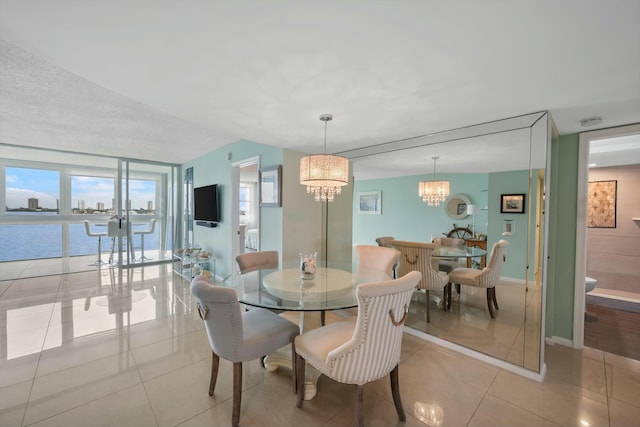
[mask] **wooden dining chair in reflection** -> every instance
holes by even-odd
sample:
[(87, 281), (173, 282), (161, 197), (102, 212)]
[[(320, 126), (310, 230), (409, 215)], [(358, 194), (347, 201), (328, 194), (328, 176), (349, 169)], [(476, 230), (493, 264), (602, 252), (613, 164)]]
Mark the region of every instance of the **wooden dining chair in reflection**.
[(392, 394), (398, 417), (402, 421), (406, 420), (400, 394), (398, 368), (400, 357), (404, 325), (413, 292), (421, 277), (421, 273), (413, 271), (400, 278), (386, 281), (364, 283), (357, 286), (356, 293), (358, 300), (358, 310), (356, 319), (345, 319), (304, 333), (295, 338), (297, 389), (296, 407), (302, 408), (305, 396), (305, 363), (308, 363), (327, 377), (338, 382), (355, 385), (356, 425), (360, 427), (364, 425), (365, 412), (363, 398), (363, 389), (366, 384), (379, 379), (389, 374)]
[(432, 253), (438, 246), (432, 243), (415, 242), (394, 240), (391, 244), (401, 253), (398, 264), (397, 273), (398, 277), (402, 277), (412, 271), (418, 271), (423, 274), (416, 288), (425, 290), (426, 306), (426, 312), (425, 317), (427, 322), (430, 322), (430, 290), (443, 290), (443, 307), (446, 312), (448, 308), (446, 299), (447, 291), (450, 285), (447, 273), (436, 270), (433, 266), (432, 257)]
[(299, 333), (298, 325), (266, 309), (258, 308), (248, 311), (241, 311), (236, 292), (232, 289), (214, 285), (200, 276), (196, 276), (192, 281), (190, 287), (191, 292), (198, 300), (197, 305), (198, 313), (203, 320), (212, 351), (212, 363), (209, 395), (213, 396), (216, 384), (220, 357), (233, 363), (232, 427), (238, 426), (240, 414), (242, 387), (242, 363), (260, 358), (291, 343), (293, 361), (292, 380), (294, 392), (297, 386), (295, 374), (295, 348), (294, 339)]
[(449, 273), (449, 279), (451, 283), (447, 290), (447, 305), (450, 306), (451, 302), (451, 285), (464, 285), (482, 288), (486, 288), (487, 292), (486, 296), (488, 309), (491, 318), (495, 318), (494, 308), (498, 311), (498, 305), (495, 291), (495, 287), (499, 281), (503, 265), (506, 261), (507, 248), (509, 244), (508, 240), (501, 239), (493, 245), (487, 266), (481, 270), (473, 268), (457, 268)]

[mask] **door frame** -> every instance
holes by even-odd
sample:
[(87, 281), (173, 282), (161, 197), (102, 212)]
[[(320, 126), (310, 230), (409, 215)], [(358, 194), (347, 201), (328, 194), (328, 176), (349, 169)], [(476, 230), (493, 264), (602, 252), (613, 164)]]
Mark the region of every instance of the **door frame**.
[(576, 348), (584, 348), (584, 333), (585, 291), (586, 262), (587, 254), (586, 248), (587, 240), (587, 196), (589, 173), (589, 147), (590, 141), (606, 138), (618, 137), (640, 133), (640, 125), (628, 125), (580, 133), (579, 140), (578, 173), (576, 219), (576, 248), (575, 265), (573, 337), (572, 346)]
[[(256, 156), (238, 161), (231, 164), (231, 185), (233, 190), (232, 193), (232, 207), (231, 211), (232, 225), (231, 229), (232, 257), (233, 263), (232, 272), (236, 272), (238, 268), (234, 258), (240, 253), (240, 246), (238, 238), (240, 231), (240, 221), (239, 200), (240, 178), (240, 168), (252, 165), (256, 165), (258, 172), (260, 169), (260, 156)], [(256, 222), (258, 229), (260, 225), (260, 210), (258, 207)], [(258, 237), (258, 239), (258, 249), (260, 242)], [(255, 203), (259, 203), (257, 199)]]

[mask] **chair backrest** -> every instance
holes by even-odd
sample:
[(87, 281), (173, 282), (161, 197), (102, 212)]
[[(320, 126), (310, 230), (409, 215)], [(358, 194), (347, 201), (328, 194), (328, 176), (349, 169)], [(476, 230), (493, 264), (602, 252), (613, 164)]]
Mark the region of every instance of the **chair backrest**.
[(358, 264), (359, 270), (371, 269), (385, 272), (392, 276), (400, 255), (400, 252), (392, 248), (369, 245), (357, 245), (356, 248), (358, 256)]
[(376, 238), (376, 243), (379, 245), (377, 246), (392, 248), (391, 242), (395, 239), (391, 236), (384, 236)]
[(151, 219), (148, 230), (145, 232), (150, 234), (154, 233), (156, 223), (156, 219)]
[(496, 285), (500, 278), (501, 272), (506, 259), (507, 248), (509, 244), (508, 240), (501, 239), (493, 245), (487, 266), (483, 270), (489, 273), (482, 279), (482, 286), (487, 287), (492, 287)]
[(406, 318), (414, 289), (421, 277), (420, 272), (411, 272), (403, 277), (397, 279), (379, 282), (372, 282), (360, 284), (356, 291), (358, 299), (358, 312), (355, 329), (351, 339), (328, 353), (327, 362), (331, 370), (331, 377), (338, 381), (353, 384), (362, 384), (379, 379), (391, 372), (399, 362), (400, 358), (404, 322)]
[(83, 220), (84, 227), (86, 235), (89, 236), (93, 236), (93, 234), (91, 230), (90, 223), (88, 220)]
[(392, 243), (394, 248), (398, 250), (401, 254), (398, 262), (397, 273), (398, 277), (402, 277), (412, 271), (418, 271), (422, 273), (422, 277), (417, 286), (418, 288), (432, 290), (441, 289), (443, 279), (433, 267), (432, 258), (432, 252), (439, 246), (432, 243), (414, 242), (394, 240)]
[(192, 294), (199, 299), (198, 308), (203, 319), (212, 350), (222, 358), (232, 361), (238, 361), (237, 346), (243, 340), (243, 326), (241, 310), (236, 293), (233, 289), (219, 286), (215, 286), (200, 276), (196, 276), (192, 281), (190, 287)]
[(249, 272), (263, 269), (278, 268), (279, 264), (277, 251), (261, 251), (257, 252), (250, 252), (236, 256), (236, 261), (242, 274)]
[(446, 237), (442, 237), (444, 238), (440, 238), (440, 245), (443, 246), (449, 247), (453, 247), (461, 249), (465, 246), (465, 239)]

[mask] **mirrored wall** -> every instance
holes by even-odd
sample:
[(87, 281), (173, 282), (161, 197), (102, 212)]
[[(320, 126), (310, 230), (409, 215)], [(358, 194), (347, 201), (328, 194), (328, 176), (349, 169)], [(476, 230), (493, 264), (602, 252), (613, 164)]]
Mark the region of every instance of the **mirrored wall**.
[[(503, 238), (510, 243), (496, 295), (499, 308), (494, 319), (489, 316), (485, 289), (464, 286), (459, 294), (454, 291), (451, 309), (444, 311), (442, 292), (430, 292), (430, 322), (425, 321), (425, 294), (416, 293), (412, 303), (408, 325), (419, 331), (537, 373), (541, 371), (541, 364), (545, 244), (545, 195), (548, 145), (553, 125), (547, 112), (539, 112), (430, 135), (426, 135), (341, 153), (352, 160), (355, 180), (354, 197), (357, 201), (359, 193), (379, 191), (381, 195), (381, 209), (379, 215), (364, 215), (359, 213), (354, 199), (353, 226), (353, 244), (376, 244), (375, 239), (381, 236), (392, 236), (399, 240), (429, 242), (445, 236), (455, 230), (471, 230), (459, 237), (486, 248), (487, 257), (474, 260), (471, 265), (479, 269), (487, 262), (493, 244)], [(450, 181), (450, 197), (438, 206), (429, 206), (418, 197), (418, 181), (435, 179)], [(438, 156), (437, 167), (434, 172), (433, 156)], [(476, 207), (467, 210), (461, 204)], [(511, 206), (511, 197), (515, 198), (516, 204)]]

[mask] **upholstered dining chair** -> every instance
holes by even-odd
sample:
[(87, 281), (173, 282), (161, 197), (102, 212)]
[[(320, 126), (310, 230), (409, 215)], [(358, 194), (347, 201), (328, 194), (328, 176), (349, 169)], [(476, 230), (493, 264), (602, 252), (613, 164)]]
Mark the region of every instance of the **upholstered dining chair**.
[[(260, 251), (256, 252), (249, 252), (236, 256), (236, 260), (239, 270), (236, 274), (244, 275), (244, 288), (246, 292), (258, 291), (260, 278), (258, 273), (248, 274), (254, 272), (265, 269), (275, 269), (279, 267), (278, 251)], [(278, 310), (270, 310), (277, 314), (281, 313), (284, 311)]]
[(356, 245), (356, 249), (358, 258), (358, 266), (359, 270), (369, 269), (374, 270), (383, 271), (395, 278), (395, 270), (401, 253), (395, 248), (369, 245)]
[[(356, 245), (358, 261), (358, 276), (366, 277), (368, 270), (384, 271), (391, 277), (395, 278), (395, 272), (400, 254), (400, 252), (393, 248), (369, 245)], [(335, 310), (332, 312), (341, 317), (357, 316), (357, 307), (345, 309)]]
[(380, 246), (385, 247), (392, 248), (391, 242), (395, 239), (391, 236), (383, 236), (381, 237), (376, 238), (376, 243)]
[(381, 378), (389, 374), (392, 394), (398, 417), (403, 422), (406, 418), (400, 396), (398, 372), (403, 332), (403, 325), (406, 319), (411, 298), (416, 285), (421, 280), (421, 273), (413, 271), (400, 278), (386, 281), (363, 283), (357, 286), (358, 312), (356, 319), (348, 319), (329, 324), (302, 334), (295, 338), (297, 389), (297, 407), (302, 408), (304, 400), (305, 361), (326, 376), (338, 382), (356, 385), (355, 407), (356, 423), (359, 427), (364, 425), (363, 385)]
[(259, 251), (257, 252), (252, 252), (241, 254), (236, 257), (236, 261), (239, 267), (241, 275), (253, 271), (264, 269), (278, 268), (279, 264), (277, 251)]
[[(232, 426), (237, 427), (239, 422), (242, 387), (242, 363), (260, 358), (291, 343), (292, 347), (292, 358), (296, 357), (294, 339), (299, 333), (298, 325), (268, 310), (259, 308), (242, 312), (236, 293), (233, 289), (214, 285), (201, 276), (196, 276), (190, 284), (191, 293), (198, 299), (197, 308), (200, 316), (203, 320), (212, 350), (212, 364), (209, 395), (213, 395), (215, 389), (220, 357), (233, 363)], [(294, 359), (292, 377), (294, 391), (296, 391), (295, 363)]]
[(501, 239), (493, 245), (487, 266), (481, 270), (472, 268), (457, 268), (449, 273), (450, 284), (447, 293), (447, 305), (450, 306), (451, 302), (451, 285), (463, 285), (486, 288), (487, 292), (487, 304), (491, 319), (496, 317), (493, 308), (498, 311), (498, 305), (495, 290), (495, 286), (499, 281), (503, 265), (506, 261), (507, 248), (509, 244), (508, 240)]
[(448, 308), (446, 299), (447, 291), (450, 285), (447, 273), (438, 271), (433, 267), (432, 256), (433, 250), (438, 247), (436, 244), (430, 243), (404, 241), (394, 240), (392, 243), (394, 248), (400, 251), (400, 255), (397, 272), (399, 278), (412, 271), (418, 271), (422, 273), (421, 279), (416, 288), (425, 290), (426, 296), (426, 321), (430, 323), (430, 290), (443, 290), (443, 307), (446, 312)]

